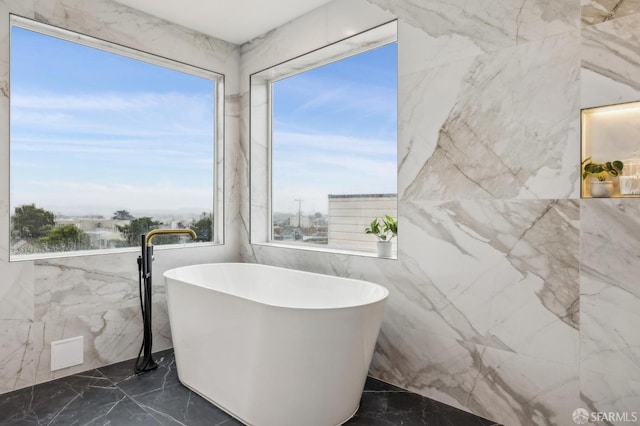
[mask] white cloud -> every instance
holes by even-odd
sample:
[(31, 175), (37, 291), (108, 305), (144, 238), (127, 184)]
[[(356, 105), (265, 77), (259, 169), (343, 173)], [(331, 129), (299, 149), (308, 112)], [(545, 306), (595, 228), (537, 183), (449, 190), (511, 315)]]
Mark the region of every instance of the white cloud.
[(279, 133), (274, 136), (279, 149), (274, 152), (273, 167), (273, 210), (280, 212), (293, 212), (297, 210), (295, 199), (304, 199), (303, 211), (310, 213), (318, 211), (327, 212), (327, 194), (393, 193), (397, 192), (397, 166), (396, 141), (350, 137), (326, 134), (309, 135), (294, 133)]
[(190, 106), (197, 110), (202, 102), (212, 102), (212, 98), (203, 96), (189, 95), (175, 92), (161, 93), (113, 93), (70, 95), (43, 92), (33, 93), (23, 93), (14, 91), (11, 95), (11, 101), (12, 107), (23, 109), (66, 111), (80, 110), (117, 111), (143, 110), (164, 105), (173, 105)]
[(298, 100), (299, 104), (293, 113), (306, 112), (311, 109), (318, 111), (345, 111), (350, 110), (354, 111), (359, 115), (378, 114), (382, 116), (395, 117), (397, 113), (397, 90), (395, 81), (388, 81), (386, 85), (379, 84), (375, 86), (372, 82), (363, 83), (324, 76), (320, 77), (305, 76), (305, 78), (297, 78), (294, 83), (283, 80), (275, 85), (275, 98), (277, 103), (279, 97), (288, 99), (289, 102)]
[(71, 95), (46, 93), (30, 94), (11, 93), (11, 122), (13, 135), (21, 132), (64, 133), (67, 137), (70, 133), (95, 135), (148, 136), (213, 136), (213, 100), (211, 96), (173, 93), (142, 93)]

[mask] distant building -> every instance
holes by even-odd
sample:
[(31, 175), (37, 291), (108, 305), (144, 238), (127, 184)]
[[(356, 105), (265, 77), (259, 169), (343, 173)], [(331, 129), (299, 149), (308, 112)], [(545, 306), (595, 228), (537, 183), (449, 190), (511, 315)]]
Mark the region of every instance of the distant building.
[(334, 195), (329, 194), (328, 199), (328, 244), (334, 247), (375, 252), (377, 239), (374, 235), (365, 234), (365, 230), (374, 218), (384, 219), (385, 214), (397, 219), (397, 194), (372, 194)]
[(303, 228), (308, 228), (311, 224), (311, 218), (307, 216), (303, 215), (299, 213), (296, 213), (295, 215), (290, 218), (289, 219), (289, 225), (291, 226)]
[(99, 218), (66, 218), (57, 220), (57, 223), (61, 225), (72, 224), (76, 226), (81, 230), (85, 232), (90, 236), (93, 249), (107, 249), (119, 247), (125, 240), (122, 234), (119, 231), (117, 227), (129, 224), (130, 220), (123, 220)]

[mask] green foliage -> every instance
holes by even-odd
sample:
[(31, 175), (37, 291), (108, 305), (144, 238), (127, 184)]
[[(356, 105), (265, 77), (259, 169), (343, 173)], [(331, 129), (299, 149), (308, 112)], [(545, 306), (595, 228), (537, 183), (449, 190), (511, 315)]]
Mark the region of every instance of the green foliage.
[(390, 216), (385, 214), (385, 218), (381, 221), (377, 218), (373, 219), (373, 220), (370, 224), (370, 226), (365, 229), (365, 233), (369, 234), (373, 234), (381, 241), (390, 241), (393, 237), (397, 236), (398, 231), (397, 226), (398, 226), (397, 221)]
[(212, 241), (213, 225), (213, 218), (211, 214), (190, 225), (190, 229), (196, 231), (197, 237), (195, 241), (202, 242), (207, 242)]
[(181, 242), (181, 236), (179, 235), (158, 235), (153, 238), (153, 245), (160, 245), (177, 244)]
[(142, 218), (133, 219), (128, 225), (117, 226), (118, 231), (123, 235), (127, 242), (127, 246), (131, 247), (140, 245), (141, 241), (141, 234), (147, 234), (150, 230), (159, 228), (161, 223), (157, 221), (153, 221), (150, 217), (140, 217)]
[(67, 251), (83, 250), (91, 248), (91, 240), (89, 235), (73, 224), (66, 224), (68, 225), (57, 226), (51, 229), (46, 236), (42, 237), (36, 243), (37, 246), (44, 246), (44, 251), (52, 252)]
[(135, 217), (125, 210), (120, 210), (115, 212), (112, 218), (114, 220), (131, 220), (135, 219)]
[(30, 242), (43, 237), (52, 229), (55, 223), (53, 213), (49, 211), (36, 207), (34, 204), (20, 206), (15, 208), (15, 212), (11, 219), (11, 236), (13, 241), (25, 240)]
[(582, 178), (585, 179), (590, 175), (596, 176), (599, 181), (605, 181), (608, 175), (617, 176), (621, 174), (623, 167), (623, 163), (618, 160), (602, 163), (596, 163), (592, 162), (592, 158), (588, 156), (588, 158), (584, 160), (582, 164), (583, 168)]

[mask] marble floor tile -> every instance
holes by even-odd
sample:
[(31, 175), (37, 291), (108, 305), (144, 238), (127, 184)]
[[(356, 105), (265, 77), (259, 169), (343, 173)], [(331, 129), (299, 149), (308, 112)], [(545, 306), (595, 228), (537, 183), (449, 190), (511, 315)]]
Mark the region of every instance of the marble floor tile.
[[(89, 426), (132, 425), (242, 426), (242, 424), (206, 400), (182, 385), (178, 379), (173, 351), (168, 350), (153, 354), (159, 368), (139, 376), (133, 373), (134, 361), (130, 360), (77, 374), (27, 388), (0, 395), (0, 426), (85, 425)], [(450, 425), (489, 426), (495, 423), (374, 379), (368, 377), (358, 413), (345, 424), (353, 426), (372, 425)]]
[(463, 411), (407, 391), (386, 384), (373, 379), (368, 379), (357, 414), (344, 425), (357, 426), (421, 425), (438, 426), (485, 426), (496, 425), (496, 423), (473, 415)]

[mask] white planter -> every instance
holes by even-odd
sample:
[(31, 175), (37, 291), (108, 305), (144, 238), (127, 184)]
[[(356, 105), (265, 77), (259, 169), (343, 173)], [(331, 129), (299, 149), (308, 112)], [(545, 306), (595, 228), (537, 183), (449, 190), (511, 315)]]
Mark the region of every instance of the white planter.
[(378, 241), (377, 244), (377, 251), (378, 257), (382, 257), (389, 258), (391, 257), (392, 249), (392, 242), (390, 241)]
[(613, 182), (609, 181), (592, 181), (590, 188), (590, 193), (592, 197), (597, 198), (603, 198), (610, 197), (613, 193)]

